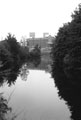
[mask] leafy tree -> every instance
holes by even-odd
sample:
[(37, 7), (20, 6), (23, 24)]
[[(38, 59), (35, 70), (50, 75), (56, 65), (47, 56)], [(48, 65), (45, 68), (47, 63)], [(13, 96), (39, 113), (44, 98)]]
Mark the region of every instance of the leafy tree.
[(61, 98), (68, 102), (67, 103), (72, 113), (71, 118), (74, 120), (81, 119), (81, 113), (80, 115), (81, 109), (81, 5), (79, 5), (77, 9), (76, 9), (72, 15), (72, 21), (65, 24), (59, 29), (58, 33), (55, 38), (52, 47), (52, 52), (51, 50), (53, 63), (52, 66), (52, 75), (55, 81), (55, 83), (59, 90), (58, 92)]
[(1, 41), (0, 44), (0, 58), (1, 66), (5, 66), (4, 67), (0, 67), (0, 70), (6, 69), (12, 66), (12, 62), (13, 62), (12, 56), (9, 50), (7, 49), (6, 49), (5, 45), (8, 47), (6, 42)]
[(27, 57), (27, 52), (25, 50), (27, 49), (23, 48), (24, 47), (20, 45), (17, 41), (17, 40), (13, 34), (13, 36), (9, 33), (7, 37), (6, 39), (5, 37), (5, 41), (7, 41), (8, 46), (6, 47), (10, 52), (12, 56), (12, 58), (13, 58), (15, 63), (19, 64), (24, 62)]
[[(72, 74), (76, 73), (75, 66), (77, 66), (77, 70), (81, 65), (80, 61), (81, 59), (81, 5), (79, 5), (79, 8), (75, 10), (73, 14), (72, 15), (72, 21), (67, 23), (68, 24), (64, 24), (63, 27), (60, 28), (56, 37), (55, 38), (54, 42), (52, 46), (52, 58), (53, 60), (52, 71), (53, 69), (52, 74), (54, 78), (54, 75), (55, 69), (60, 69), (56, 71), (62, 70), (61, 71), (62, 73), (68, 75), (66, 76), (70, 78), (71, 76), (71, 79), (77, 78), (78, 73), (76, 74), (75, 75), (75, 76)], [(80, 75), (79, 76), (80, 78)]]
[(7, 42), (10, 48), (11, 53), (14, 54), (18, 54), (19, 48), (20, 47), (18, 43), (17, 42), (16, 38), (9, 33), (6, 39), (5, 37), (5, 39)]

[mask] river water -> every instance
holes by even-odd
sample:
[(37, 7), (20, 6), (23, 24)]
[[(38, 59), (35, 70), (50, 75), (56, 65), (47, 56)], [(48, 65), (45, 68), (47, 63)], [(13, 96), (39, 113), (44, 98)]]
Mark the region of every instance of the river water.
[(6, 83), (2, 86), (4, 87), (0, 87), (0, 91), (4, 93), (4, 95), (8, 100), (9, 98), (9, 106), (11, 106), (13, 110), (13, 113), (11, 114), (17, 114), (17, 116), (16, 120), (70, 120), (70, 115), (71, 115), (67, 105), (66, 106), (66, 102), (62, 99), (60, 99), (58, 95), (58, 91), (56, 87), (55, 86), (54, 81), (51, 77), (51, 74), (41, 70), (29, 70), (29, 75), (28, 73), (27, 79), (23, 80), (25, 79), (22, 80), (20, 74), (18, 77), (14, 85), (12, 85), (9, 87)]

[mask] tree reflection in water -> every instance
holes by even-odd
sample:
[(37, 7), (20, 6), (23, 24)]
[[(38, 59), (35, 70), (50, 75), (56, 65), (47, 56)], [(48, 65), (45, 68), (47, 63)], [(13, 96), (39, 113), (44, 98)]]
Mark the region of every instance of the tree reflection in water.
[(73, 80), (71, 77), (71, 79), (66, 77), (66, 76), (62, 70), (62, 68), (61, 70), (58, 66), (57, 68), (58, 65), (54, 67), (53, 74), (54, 79), (56, 86), (58, 89), (58, 93), (60, 97), (61, 98), (62, 98), (66, 101), (68, 106), (70, 110), (72, 115), (71, 114), (71, 119), (74, 120), (81, 120), (81, 84), (80, 79), (81, 81), (80, 77), (79, 79), (80, 73), (78, 77), (77, 75), (77, 78), (73, 76)]
[(1, 86), (5, 83), (3, 82), (7, 82), (9, 86), (10, 85), (13, 83), (14, 84), (18, 75), (19, 75), (20, 71), (19, 67), (15, 67), (14, 69), (9, 69), (2, 71), (0, 71), (0, 86)]
[[(13, 83), (14, 85), (19, 74), (20, 74), (22, 80), (27, 80), (28, 73), (29, 73), (27, 68), (27, 64), (20, 66), (14, 66), (13, 69), (8, 69), (1, 71), (0, 69), (0, 86), (4, 86), (2, 85), (6, 82), (10, 87)], [(0, 93), (0, 120), (10, 120), (8, 119), (13, 120), (20, 114), (18, 113), (17, 115), (16, 113), (12, 113), (12, 108), (8, 106), (9, 100), (8, 101), (5, 97), (4, 99), (3, 93)], [(12, 117), (10, 118), (8, 118), (8, 114), (10, 117), (10, 113)], [(9, 96), (10, 98), (12, 97), (10, 96)]]
[(25, 64), (25, 66), (24, 64), (20, 70), (20, 75), (22, 80), (26, 81), (27, 79), (27, 77), (29, 73), (27, 64)]

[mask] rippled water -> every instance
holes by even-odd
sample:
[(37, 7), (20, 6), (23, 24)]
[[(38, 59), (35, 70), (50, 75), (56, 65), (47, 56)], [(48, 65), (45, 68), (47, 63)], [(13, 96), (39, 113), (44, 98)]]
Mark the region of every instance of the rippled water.
[(55, 86), (54, 81), (51, 77), (50, 73), (46, 73), (45, 71), (35, 70), (29, 70), (29, 74), (26, 81), (23, 80), (22, 81), (20, 76), (18, 77), (16, 83), (10, 87), (6, 84), (2, 87), (1, 86), (0, 91), (4, 92), (4, 96), (8, 99), (11, 94), (11, 96), (9, 101), (9, 105), (13, 108), (13, 112), (17, 114), (18, 114), (17, 120), (70, 120), (70, 112), (66, 103), (64, 100), (60, 100), (57, 93), (58, 91), (56, 87)]

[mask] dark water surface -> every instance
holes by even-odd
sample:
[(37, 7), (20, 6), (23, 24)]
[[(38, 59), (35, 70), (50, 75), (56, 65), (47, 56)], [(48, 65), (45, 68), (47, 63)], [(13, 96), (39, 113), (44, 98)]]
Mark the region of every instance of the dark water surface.
[[(11, 85), (9, 88), (8, 85), (6, 83), (2, 86), (4, 87), (0, 87), (0, 91), (5, 93), (4, 94), (4, 95), (8, 100), (10, 95), (9, 106), (13, 107), (12, 108), (14, 113), (18, 114), (18, 118), (17, 116), (16, 120), (70, 120), (70, 115), (71, 115), (67, 105), (66, 104), (66, 103), (62, 98), (61, 101), (58, 95), (58, 91), (56, 87), (55, 86), (54, 81), (51, 77), (51, 74), (44, 71), (38, 70), (29, 70), (29, 73), (26, 80), (26, 77), (22, 78), (22, 80), (20, 75), (19, 75), (14, 85)], [(24, 79), (25, 78), (25, 81)]]

